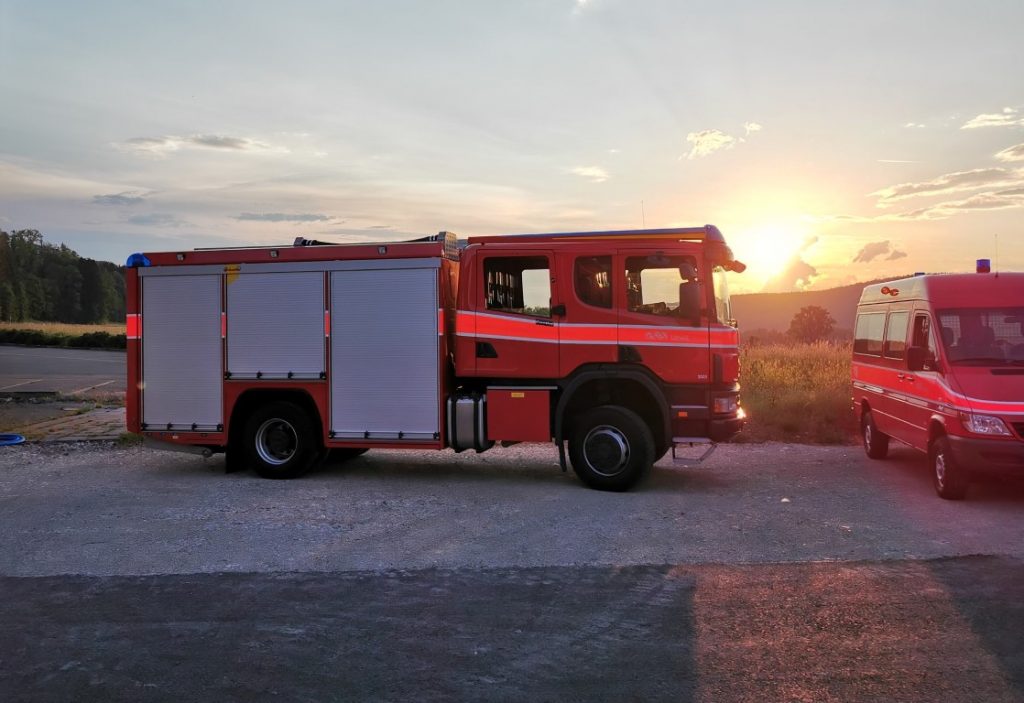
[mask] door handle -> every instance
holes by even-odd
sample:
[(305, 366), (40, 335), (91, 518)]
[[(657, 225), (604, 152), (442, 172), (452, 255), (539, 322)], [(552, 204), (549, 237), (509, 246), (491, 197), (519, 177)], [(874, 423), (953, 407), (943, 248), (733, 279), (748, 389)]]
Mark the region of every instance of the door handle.
[(552, 327), (554, 326), (554, 322), (553, 321), (545, 320), (536, 320), (535, 323), (537, 325)]
[(907, 374), (904, 376), (904, 380), (911, 383), (915, 381), (915, 377), (913, 375)]

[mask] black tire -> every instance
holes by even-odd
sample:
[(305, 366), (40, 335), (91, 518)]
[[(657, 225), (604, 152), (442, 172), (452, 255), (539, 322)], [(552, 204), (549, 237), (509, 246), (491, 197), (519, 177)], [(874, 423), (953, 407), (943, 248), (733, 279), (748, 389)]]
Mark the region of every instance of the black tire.
[(940, 436), (933, 441), (929, 449), (929, 463), (931, 470), (933, 484), (937, 493), (941, 498), (949, 500), (961, 500), (965, 498), (970, 480), (969, 471), (953, 457), (949, 440), (944, 436)]
[(626, 491), (646, 475), (654, 461), (654, 440), (650, 430), (636, 413), (623, 407), (609, 405), (596, 408), (586, 412), (573, 425), (569, 439), (569, 454), (574, 471), (585, 484), (595, 489), (613, 491)]
[(277, 401), (257, 408), (246, 421), (242, 439), (245, 455), (250, 465), (261, 477), (275, 479), (288, 479), (297, 478), (307, 473), (321, 454), (322, 450), (314, 424), (308, 413), (301, 407), (291, 402)]
[(874, 459), (882, 459), (886, 458), (889, 446), (889, 436), (879, 431), (873, 420), (873, 416), (870, 410), (864, 410), (861, 419), (861, 434), (863, 446), (868, 457)]

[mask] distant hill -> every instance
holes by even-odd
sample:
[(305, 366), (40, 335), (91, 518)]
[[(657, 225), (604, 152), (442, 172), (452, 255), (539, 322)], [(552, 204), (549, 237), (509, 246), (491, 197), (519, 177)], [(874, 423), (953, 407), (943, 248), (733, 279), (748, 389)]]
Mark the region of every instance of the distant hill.
[(783, 332), (789, 329), (790, 323), (796, 313), (804, 306), (819, 306), (828, 310), (836, 322), (836, 330), (852, 330), (857, 306), (862, 290), (867, 285), (893, 279), (885, 278), (830, 289), (779, 293), (766, 293), (735, 295), (731, 297), (733, 315), (738, 322), (741, 330), (771, 330)]

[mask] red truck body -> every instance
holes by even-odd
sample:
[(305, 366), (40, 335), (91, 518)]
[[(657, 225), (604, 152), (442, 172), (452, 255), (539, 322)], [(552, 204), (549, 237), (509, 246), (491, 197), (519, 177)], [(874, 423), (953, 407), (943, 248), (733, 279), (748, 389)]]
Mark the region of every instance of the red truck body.
[(299, 476), (329, 449), (348, 455), (375, 448), (488, 449), (494, 442), (556, 442), (564, 469), (566, 443), (574, 470), (592, 487), (626, 489), (674, 445), (727, 440), (742, 428), (743, 414), (739, 404), (738, 334), (730, 320), (723, 271), (741, 269), (716, 227), (480, 237), (461, 244), (448, 232), (413, 242), (337, 245), (299, 240), (292, 246), (136, 254), (130, 257), (127, 278), (128, 342), (127, 428), (145, 437), (210, 452), (227, 451), (229, 464), (252, 466), (265, 477)]
[(963, 499), (972, 473), (1006, 472), (1019, 475), (1024, 473), (1024, 274), (986, 272), (972, 274), (922, 275), (865, 287), (860, 301), (856, 325), (852, 369), (855, 405), (867, 454), (874, 459), (885, 457), (890, 437), (928, 454), (936, 491), (943, 498)]

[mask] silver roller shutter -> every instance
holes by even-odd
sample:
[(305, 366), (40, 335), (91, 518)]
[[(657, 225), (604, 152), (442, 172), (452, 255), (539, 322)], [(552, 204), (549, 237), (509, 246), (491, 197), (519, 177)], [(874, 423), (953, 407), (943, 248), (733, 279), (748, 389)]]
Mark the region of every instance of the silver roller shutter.
[(324, 274), (317, 272), (295, 272), (291, 273), (243, 273), (227, 279), (227, 365), (232, 378), (282, 378), (319, 378), (325, 369), (324, 304)]
[(343, 271), (331, 273), (331, 428), (336, 439), (357, 438), (386, 439), (432, 440), (439, 431), (438, 297), (436, 268), (419, 269)]
[(222, 397), (221, 274), (208, 275), (158, 276), (142, 278), (142, 337), (143, 421), (147, 429), (168, 428), (182, 430), (215, 430), (222, 422)]

